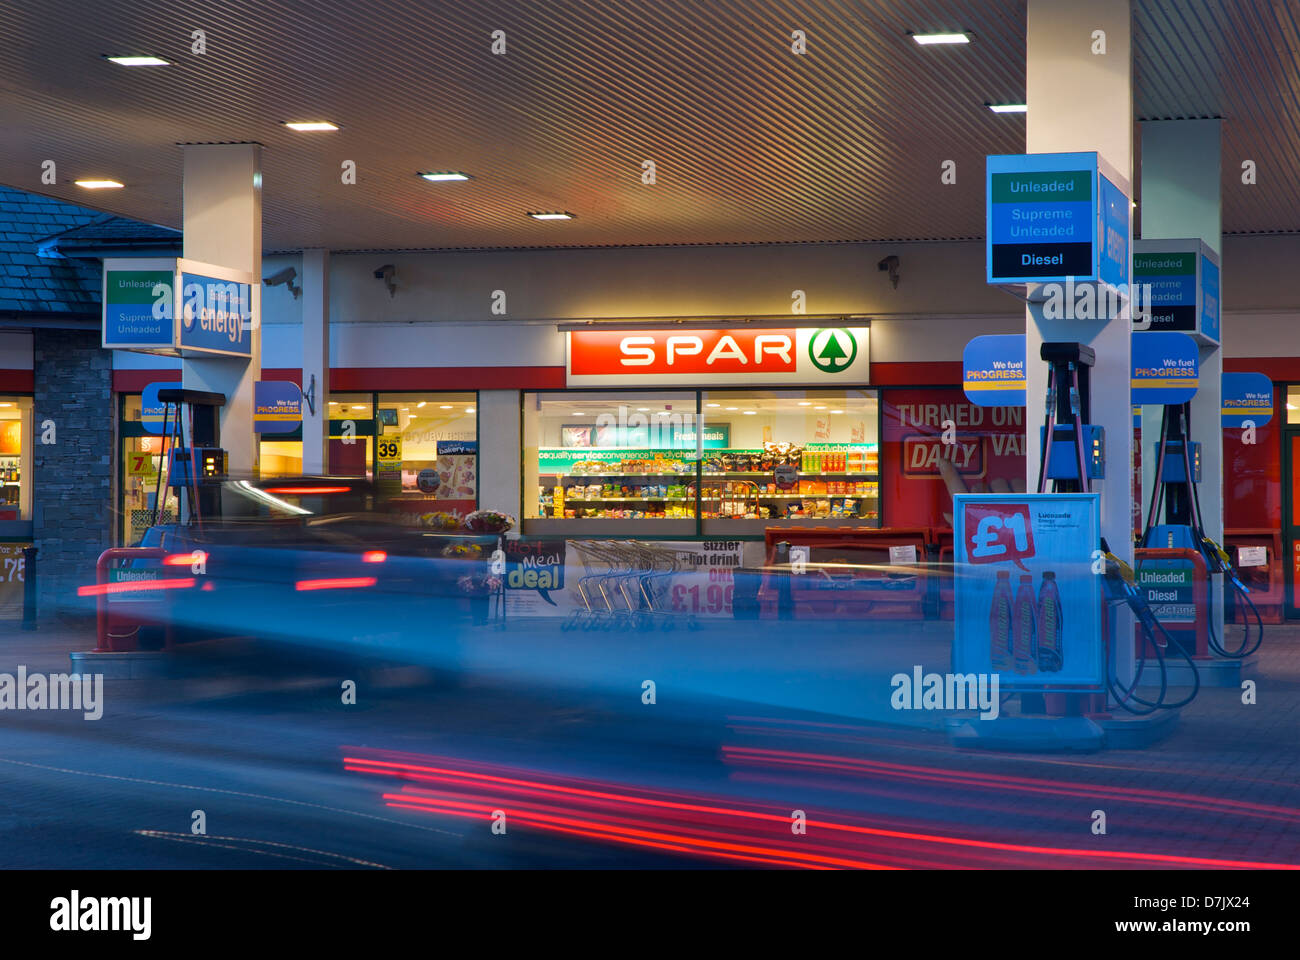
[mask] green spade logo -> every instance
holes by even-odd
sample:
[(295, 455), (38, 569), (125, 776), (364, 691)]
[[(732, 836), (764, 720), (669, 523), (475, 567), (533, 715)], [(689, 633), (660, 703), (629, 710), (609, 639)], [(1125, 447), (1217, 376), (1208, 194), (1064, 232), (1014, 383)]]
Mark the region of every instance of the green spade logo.
[(815, 330), (809, 341), (808, 351), (811, 362), (820, 370), (827, 373), (839, 373), (852, 365), (858, 352), (858, 345), (854, 336), (849, 330), (842, 328), (825, 328)]

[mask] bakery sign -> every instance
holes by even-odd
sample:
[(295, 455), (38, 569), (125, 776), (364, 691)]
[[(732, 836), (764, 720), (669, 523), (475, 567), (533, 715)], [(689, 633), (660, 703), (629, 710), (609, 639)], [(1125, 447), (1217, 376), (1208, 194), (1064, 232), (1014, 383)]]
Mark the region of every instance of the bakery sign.
[(697, 329), (680, 327), (673, 329), (569, 330), (566, 337), (566, 382), (569, 387), (588, 386), (775, 384), (828, 384), (857, 385), (869, 382), (868, 327), (821, 327)]

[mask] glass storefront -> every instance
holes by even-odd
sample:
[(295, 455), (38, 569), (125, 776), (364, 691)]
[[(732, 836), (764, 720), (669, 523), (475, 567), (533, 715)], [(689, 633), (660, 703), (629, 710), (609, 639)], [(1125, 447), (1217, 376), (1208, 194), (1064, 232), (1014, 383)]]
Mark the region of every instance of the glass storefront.
[(478, 455), (477, 394), (471, 393), (383, 393), (376, 395), (377, 493), (382, 508), (408, 515), (416, 523), (422, 517), (445, 522), (476, 510), (478, 494)]
[[(170, 449), (170, 440), (147, 431), (141, 420), (141, 396), (124, 394), (121, 398), (122, 419), (120, 423), (121, 449), (120, 474), (121, 506), (119, 528), (122, 545), (130, 546), (138, 544), (144, 532), (153, 522), (159, 494), (159, 474), (165, 453)], [(178, 501), (173, 490), (164, 488), (161, 492), (163, 503), (158, 518), (159, 523), (175, 522), (179, 510)]]
[(765, 525), (814, 521), (874, 525), (879, 523), (878, 404), (875, 392), (860, 390), (712, 390), (696, 391), (532, 393), (524, 395), (524, 519), (537, 531), (565, 528), (555, 521), (597, 521), (592, 530), (615, 527), (654, 533), (730, 532), (740, 535), (760, 534)]

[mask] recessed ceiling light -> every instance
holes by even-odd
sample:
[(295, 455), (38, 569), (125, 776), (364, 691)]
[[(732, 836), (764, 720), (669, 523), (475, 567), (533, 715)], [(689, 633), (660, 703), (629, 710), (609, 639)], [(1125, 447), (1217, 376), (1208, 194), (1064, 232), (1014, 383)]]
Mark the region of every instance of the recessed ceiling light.
[(743, 415), (756, 415), (756, 411), (748, 410), (747, 411), (743, 411)]
[(823, 410), (827, 409), (826, 406), (822, 405), (818, 405), (813, 408), (816, 410)]
[(473, 413), (475, 412), (475, 408), (473, 407), (469, 407), (465, 408), (465, 413)]
[(538, 213), (529, 213), (528, 216), (538, 220), (567, 220), (575, 218), (573, 214), (565, 212), (542, 212)]
[(449, 404), (444, 404), (446, 405), (440, 405), (440, 409), (448, 410), (453, 408), (453, 406)]
[(417, 403), (417, 409), (422, 408), (426, 405), (427, 401), (421, 401)]
[(801, 401), (797, 404), (800, 406), (810, 406), (813, 404), (809, 401)]
[(327, 131), (336, 131), (340, 128), (335, 124), (327, 121), (291, 121), (283, 124), (290, 129), (300, 132)]
[(571, 415), (576, 417), (585, 415), (584, 412), (580, 411), (576, 411), (571, 414)]
[(428, 181), (434, 182), (453, 181), (466, 181), (472, 179), (469, 175), (461, 172), (431, 172), (417, 174), (422, 178)]
[(124, 185), (120, 182), (108, 179), (87, 179), (73, 181), (76, 185), (86, 189), (104, 189), (123, 188)]
[(143, 66), (156, 66), (169, 65), (169, 61), (151, 55), (125, 55), (121, 56), (103, 55), (105, 59), (115, 64), (128, 67)]
[(845, 411), (841, 410), (831, 410), (830, 412), (833, 414), (841, 414)]
[(639, 412), (648, 412), (650, 408), (636, 408), (638, 413)]
[(717, 403), (707, 403), (706, 406), (712, 408), (716, 408), (721, 406), (721, 404)]
[(963, 44), (971, 42), (968, 34), (964, 32), (953, 33), (912, 34), (912, 39), (919, 45), (946, 44)]
[(728, 411), (735, 411), (739, 409), (740, 408), (734, 407), (726, 407), (728, 408), (724, 408)]
[(988, 104), (989, 109), (996, 113), (1027, 113), (1027, 104)]

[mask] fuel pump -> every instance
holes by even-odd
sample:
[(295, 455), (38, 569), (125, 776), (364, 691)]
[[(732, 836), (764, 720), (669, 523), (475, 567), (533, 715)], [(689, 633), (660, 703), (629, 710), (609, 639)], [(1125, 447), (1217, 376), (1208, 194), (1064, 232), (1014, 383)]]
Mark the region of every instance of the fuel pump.
[[(1227, 552), (1205, 533), (1197, 488), (1201, 478), (1201, 445), (1191, 440), (1190, 402), (1163, 407), (1160, 436), (1155, 446), (1155, 476), (1148, 513), (1140, 545), (1149, 548), (1191, 549), (1197, 551), (1206, 562), (1207, 638), (1210, 649), (1221, 658), (1242, 659), (1254, 653), (1263, 641), (1263, 622), (1249, 595), (1250, 591), (1237, 577)], [(1228, 650), (1214, 630), (1213, 603), (1213, 577), (1223, 575), (1225, 589), (1232, 589), (1253, 613), (1258, 624), (1253, 643), (1248, 622), (1241, 645), (1236, 650)]]
[[(1050, 480), (1053, 492), (1091, 492), (1092, 481), (1104, 479), (1105, 434), (1103, 426), (1090, 424), (1090, 373), (1095, 361), (1095, 351), (1083, 344), (1066, 342), (1044, 343), (1040, 347), (1040, 358), (1049, 364), (1046, 422), (1040, 433), (1041, 448), (1038, 493), (1045, 493)], [(1163, 652), (1171, 639), (1142, 596), (1131, 568), (1111, 552), (1104, 538), (1100, 544), (1104, 567), (1103, 582), (1108, 606), (1128, 605), (1133, 611), (1140, 630), (1156, 651), (1160, 672), (1158, 697), (1150, 701), (1137, 694), (1146, 661), (1140, 663), (1131, 685), (1124, 689), (1114, 674), (1111, 646), (1117, 641), (1113, 634), (1108, 645), (1106, 676), (1111, 695), (1121, 708), (1133, 714), (1149, 714), (1158, 709), (1172, 709), (1189, 704), (1199, 690), (1199, 676), (1190, 695), (1177, 702), (1168, 702), (1168, 677)]]
[(156, 525), (163, 499), (160, 495), (165, 471), (168, 486), (184, 492), (185, 520), (201, 530), (204, 517), (217, 518), (220, 512), (220, 494), (219, 481), (225, 478), (227, 471), (227, 452), (219, 447), (219, 411), (226, 399), (223, 394), (180, 388), (158, 390), (158, 397), (164, 408), (163, 437), (169, 439), (165, 470), (159, 470), (152, 525)]

